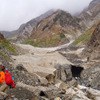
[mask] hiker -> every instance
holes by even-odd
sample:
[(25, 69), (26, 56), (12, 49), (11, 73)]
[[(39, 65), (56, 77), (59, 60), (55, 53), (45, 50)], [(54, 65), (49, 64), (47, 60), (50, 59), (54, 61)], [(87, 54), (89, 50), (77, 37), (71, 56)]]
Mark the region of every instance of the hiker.
[(5, 67), (3, 66), (1, 66), (0, 75), (0, 83), (1, 85), (4, 81), (5, 83), (5, 75), (4, 70), (5, 72)]
[[(9, 72), (8, 74), (8, 69), (6, 69), (6, 71), (4, 66), (1, 66), (1, 71), (2, 69), (1, 73), (2, 72), (0, 79), (1, 77), (1, 82), (0, 93), (3, 97), (3, 99), (7, 98), (8, 97), (7, 92), (7, 91), (10, 85), (10, 88), (12, 88), (16, 87), (13, 79), (12, 78), (11, 74)], [(5, 72), (5, 73), (4, 74), (4, 72)]]
[(8, 85), (5, 83), (5, 75), (4, 70), (5, 72), (5, 68), (6, 67), (2, 66), (0, 68), (0, 86), (1, 84), (0, 90), (0, 94), (4, 97), (2, 98), (6, 98), (8, 96), (6, 92), (7, 92)]
[(12, 78), (11, 74), (9, 72), (8, 74), (8, 69), (6, 69), (5, 72), (5, 83), (9, 86), (11, 87), (9, 88), (15, 88), (16, 87), (13, 79)]

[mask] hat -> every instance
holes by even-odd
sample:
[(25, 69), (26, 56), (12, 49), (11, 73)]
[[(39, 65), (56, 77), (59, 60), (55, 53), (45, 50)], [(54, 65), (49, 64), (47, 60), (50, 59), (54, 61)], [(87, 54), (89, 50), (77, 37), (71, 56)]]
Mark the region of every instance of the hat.
[(1, 70), (4, 71), (5, 69), (5, 67), (3, 66), (1, 66)]

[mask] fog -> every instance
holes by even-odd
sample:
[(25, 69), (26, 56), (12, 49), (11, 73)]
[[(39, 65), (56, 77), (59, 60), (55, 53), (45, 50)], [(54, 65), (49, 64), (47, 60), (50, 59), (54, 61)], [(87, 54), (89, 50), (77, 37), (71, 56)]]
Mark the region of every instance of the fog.
[(11, 31), (17, 29), (21, 24), (25, 23), (30, 20), (42, 14), (51, 9), (60, 9), (70, 12), (72, 14), (79, 12), (81, 12), (84, 8), (88, 6), (91, 0), (0, 0), (0, 30)]

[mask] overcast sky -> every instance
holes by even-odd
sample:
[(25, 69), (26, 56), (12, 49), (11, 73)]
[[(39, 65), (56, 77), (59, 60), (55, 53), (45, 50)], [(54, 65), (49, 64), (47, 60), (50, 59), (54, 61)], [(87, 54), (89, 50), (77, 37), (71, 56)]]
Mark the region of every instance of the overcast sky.
[(90, 1), (93, 1), (91, 0), (0, 0), (0, 30), (4, 30), (9, 31), (17, 29), (20, 25), (32, 19), (49, 10), (50, 9), (62, 9), (68, 11), (73, 14), (74, 13), (81, 11), (87, 6), (89, 5)]

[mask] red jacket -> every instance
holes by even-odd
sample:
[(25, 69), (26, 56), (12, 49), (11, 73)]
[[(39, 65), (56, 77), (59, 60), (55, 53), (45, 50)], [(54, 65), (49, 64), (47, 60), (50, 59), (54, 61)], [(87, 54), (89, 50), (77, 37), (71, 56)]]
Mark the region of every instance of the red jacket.
[(15, 85), (15, 84), (10, 73), (9, 74), (7, 69), (5, 75), (5, 80), (6, 84), (13, 87), (14, 89)]

